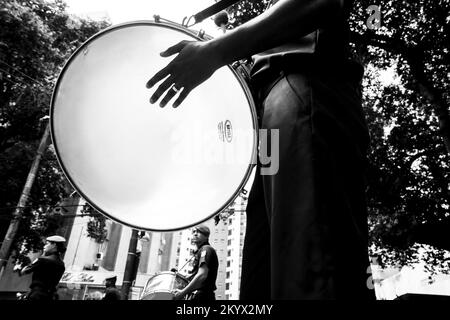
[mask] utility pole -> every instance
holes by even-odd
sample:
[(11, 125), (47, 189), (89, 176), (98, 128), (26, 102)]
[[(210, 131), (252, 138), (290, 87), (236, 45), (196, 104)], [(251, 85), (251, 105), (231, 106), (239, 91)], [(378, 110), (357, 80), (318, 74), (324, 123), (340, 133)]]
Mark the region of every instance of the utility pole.
[(139, 262), (139, 258), (137, 253), (137, 249), (138, 235), (139, 231), (135, 229), (132, 229), (131, 239), (130, 239), (128, 252), (123, 281), (121, 290), (124, 300), (128, 300), (128, 298), (131, 286), (136, 277), (137, 269)]
[(47, 124), (45, 131), (41, 139), (39, 147), (35, 158), (33, 162), (30, 170), (24, 187), (6, 234), (1, 246), (0, 251), (0, 279), (1, 279), (5, 268), (10, 256), (11, 252), (12, 245), (19, 227), (20, 220), (22, 216), (22, 212), (27, 203), (31, 190), (33, 184), (43, 155), (48, 147), (50, 132), (50, 126), (51, 125)]

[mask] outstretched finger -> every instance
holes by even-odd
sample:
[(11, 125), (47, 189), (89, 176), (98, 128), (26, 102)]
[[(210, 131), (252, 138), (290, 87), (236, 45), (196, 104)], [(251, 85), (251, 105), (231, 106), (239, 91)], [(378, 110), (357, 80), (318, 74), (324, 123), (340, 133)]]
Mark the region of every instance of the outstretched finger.
[(159, 54), (163, 57), (167, 57), (180, 52), (189, 42), (190, 41), (184, 40), (182, 41), (171, 47), (170, 47), (163, 52), (162, 52)]
[(179, 95), (177, 99), (173, 104), (173, 107), (176, 108), (182, 103), (189, 94), (191, 91), (191, 89), (184, 88)]
[(146, 83), (146, 87), (149, 88), (153, 87), (155, 84), (163, 79), (169, 74), (168, 68), (166, 65), (166, 67), (162, 69), (158, 72)]
[(166, 79), (159, 85), (157, 89), (153, 94), (150, 99), (150, 103), (155, 103), (164, 93), (166, 91), (170, 88), (173, 83), (173, 77), (170, 76)]
[(161, 99), (160, 106), (161, 108), (165, 107), (166, 104), (176, 95), (178, 91), (174, 90), (172, 85), (171, 89), (168, 90), (167, 93), (162, 100)]

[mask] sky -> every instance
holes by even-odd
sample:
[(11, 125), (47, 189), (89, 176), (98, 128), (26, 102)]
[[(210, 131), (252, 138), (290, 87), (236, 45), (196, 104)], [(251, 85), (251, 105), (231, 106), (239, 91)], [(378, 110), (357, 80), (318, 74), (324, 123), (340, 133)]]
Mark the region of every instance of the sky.
[[(64, 0), (68, 5), (68, 11), (73, 14), (83, 16), (88, 16), (94, 19), (105, 17), (109, 18), (113, 24), (117, 24), (137, 20), (152, 20), (155, 14), (161, 17), (181, 24), (184, 17), (189, 17), (206, 8), (215, 3), (214, 0), (192, 0), (190, 1), (182, 0), (93, 0)], [(192, 28), (196, 30), (205, 29), (206, 33), (212, 36), (218, 35), (220, 31), (215, 25), (211, 19), (207, 19), (206, 21)]]

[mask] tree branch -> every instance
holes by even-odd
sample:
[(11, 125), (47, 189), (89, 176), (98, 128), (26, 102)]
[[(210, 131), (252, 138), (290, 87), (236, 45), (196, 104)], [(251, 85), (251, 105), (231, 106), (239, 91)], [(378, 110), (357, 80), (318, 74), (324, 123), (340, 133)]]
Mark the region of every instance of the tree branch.
[(410, 67), (413, 77), (416, 81), (419, 93), (433, 106), (433, 109), (439, 121), (439, 132), (442, 138), (448, 153), (450, 154), (450, 120), (449, 107), (446, 102), (443, 92), (434, 86), (431, 81), (427, 79), (424, 69), (424, 51), (421, 45), (412, 47), (408, 45), (400, 39), (382, 35), (378, 35), (373, 32), (367, 32), (363, 35), (356, 32), (351, 32), (350, 37), (350, 41), (358, 45), (363, 44), (377, 47), (389, 52), (395, 53), (404, 57)]

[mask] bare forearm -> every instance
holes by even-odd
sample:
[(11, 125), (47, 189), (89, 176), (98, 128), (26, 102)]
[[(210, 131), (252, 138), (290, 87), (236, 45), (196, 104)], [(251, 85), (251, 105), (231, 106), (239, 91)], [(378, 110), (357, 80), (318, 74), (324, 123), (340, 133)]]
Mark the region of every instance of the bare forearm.
[(334, 21), (342, 13), (344, 0), (280, 0), (277, 4), (265, 13), (234, 30), (222, 36), (206, 42), (195, 42), (183, 41), (169, 48), (160, 54), (164, 57), (168, 57), (174, 54), (178, 54), (168, 65), (153, 76), (146, 84), (147, 88), (151, 88), (157, 83), (163, 80), (150, 99), (151, 104), (157, 102), (161, 96), (165, 95), (159, 104), (163, 108), (175, 95), (181, 87), (183, 89), (173, 104), (174, 107), (178, 107), (193, 89), (205, 81), (219, 68), (227, 64), (296, 40)]
[(188, 294), (200, 288), (206, 278), (206, 275), (204, 274), (197, 273), (189, 284), (182, 290), (184, 295)]
[(209, 45), (220, 55), (221, 63), (223, 65), (281, 45), (293, 40), (298, 39), (323, 26), (342, 10), (343, 0), (280, 0), (278, 3), (264, 13), (232, 31), (222, 36), (210, 41)]
[(26, 266), (20, 270), (19, 271), (19, 275), (22, 276), (28, 274), (32, 272), (32, 265), (27, 265), (29, 266)]

